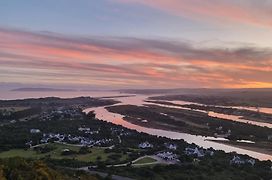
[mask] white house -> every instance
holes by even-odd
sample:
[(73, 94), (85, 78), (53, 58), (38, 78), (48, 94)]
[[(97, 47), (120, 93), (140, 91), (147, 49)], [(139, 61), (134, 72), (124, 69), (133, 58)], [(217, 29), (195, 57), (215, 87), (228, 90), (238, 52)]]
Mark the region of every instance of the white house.
[(188, 148), (188, 146), (185, 150), (185, 154), (190, 156), (191, 155), (196, 155), (198, 157), (204, 157), (205, 155), (203, 151), (204, 150), (199, 150), (197, 147), (193, 148)]
[(39, 141), (42, 143), (48, 143), (49, 138), (43, 138)]
[(165, 144), (166, 147), (171, 150), (176, 150), (177, 149), (177, 145), (175, 144)]
[(69, 149), (63, 149), (62, 152), (69, 152), (71, 150)]
[(238, 165), (245, 164), (245, 161), (243, 160), (238, 156), (234, 156), (232, 159), (231, 161), (230, 159), (230, 164), (234, 164)]
[(137, 146), (140, 148), (144, 149), (149, 148), (153, 148), (153, 145), (148, 142), (144, 142), (142, 143), (141, 143)]
[(35, 133), (39, 133), (42, 132), (38, 129), (30, 129), (30, 133), (35, 134)]
[(255, 165), (255, 160), (254, 159), (251, 159), (247, 160), (247, 162), (248, 163), (253, 166)]
[(80, 131), (90, 131), (90, 128), (85, 128), (87, 127), (83, 128), (85, 127), (81, 127), (77, 129)]
[(165, 160), (170, 161), (177, 160), (178, 156), (177, 155), (172, 153), (173, 152), (160, 152), (162, 153), (158, 153), (157, 156)]
[(27, 146), (31, 147), (32, 145), (32, 141), (30, 141), (24, 144), (28, 145)]
[(249, 164), (252, 166), (256, 165), (255, 164), (255, 160), (253, 159), (248, 159), (244, 160), (238, 156), (234, 156), (232, 159), (231, 161), (230, 159), (230, 164), (233, 164), (240, 165), (248, 163)]

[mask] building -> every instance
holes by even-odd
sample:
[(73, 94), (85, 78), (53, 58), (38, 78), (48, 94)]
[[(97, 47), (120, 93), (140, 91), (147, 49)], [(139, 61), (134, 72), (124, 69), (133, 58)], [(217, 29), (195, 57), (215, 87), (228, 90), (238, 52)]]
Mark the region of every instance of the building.
[(138, 146), (139, 148), (144, 149), (149, 148), (153, 148), (153, 145), (148, 142), (142, 142), (144, 143), (140, 143)]
[(248, 162), (246, 163), (248, 163), (252, 166), (256, 165), (255, 164), (255, 160), (254, 159), (250, 159), (246, 161)]
[(90, 131), (90, 128), (85, 128), (81, 127), (77, 129), (80, 131)]
[(30, 147), (32, 146), (32, 141), (28, 141), (30, 142), (28, 142), (24, 144)]
[(168, 144), (166, 142), (165, 146), (169, 149), (172, 150), (176, 150), (177, 149), (177, 145), (175, 144), (170, 144), (172, 143)]
[(272, 135), (268, 135), (267, 139), (270, 140), (272, 140)]
[(190, 156), (194, 155), (198, 157), (204, 157), (205, 155), (203, 150), (201, 149), (199, 150), (196, 146), (195, 148), (191, 148), (187, 147), (185, 150), (185, 154)]
[(177, 155), (172, 153), (173, 152), (162, 152), (157, 154), (158, 157), (168, 161), (172, 161), (177, 160), (178, 156)]
[(30, 129), (30, 133), (34, 134), (36, 133), (40, 133), (42, 132), (38, 129)]
[(234, 164), (239, 165), (245, 164), (245, 161), (243, 160), (238, 156), (234, 156), (230, 161), (230, 164)]
[(230, 160), (230, 164), (232, 165), (235, 164), (233, 165), (237, 165), (250, 164), (248, 165), (254, 166), (255, 164), (255, 160), (253, 159), (248, 159), (244, 160), (240, 157), (239, 156), (235, 156)]

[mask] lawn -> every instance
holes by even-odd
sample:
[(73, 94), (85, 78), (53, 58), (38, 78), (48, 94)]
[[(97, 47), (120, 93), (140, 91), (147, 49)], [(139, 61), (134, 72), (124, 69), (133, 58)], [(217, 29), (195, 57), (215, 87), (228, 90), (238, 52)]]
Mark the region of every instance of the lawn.
[(28, 150), (18, 149), (14, 149), (12, 150), (11, 150), (3, 152), (0, 153), (0, 158), (6, 158), (15, 157), (20, 156), (18, 157), (33, 158), (37, 158), (40, 156), (34, 152), (36, 151)]
[[(69, 145), (64, 144), (52, 143), (51, 142), (50, 146), (53, 146), (55, 149), (47, 153), (39, 153), (31, 149), (23, 150), (25, 149), (14, 149), (0, 153), (0, 158), (3, 158), (16, 157), (16, 156), (28, 158), (38, 159), (46, 156), (50, 156), (50, 158), (55, 159), (74, 159), (85, 162), (95, 162), (99, 157), (101, 161), (106, 161), (110, 155), (115, 154), (113, 153), (106, 153), (105, 154), (104, 149), (96, 147), (90, 148), (88, 149), (92, 152), (91, 153), (83, 154), (63, 155), (61, 154), (64, 149), (67, 149), (72, 150), (78, 152), (80, 148), (81, 147)], [(120, 160), (122, 161), (127, 159), (129, 157), (126, 155), (120, 154)]]
[(134, 164), (143, 164), (156, 162), (157, 160), (154, 159), (150, 157), (145, 157), (135, 162)]

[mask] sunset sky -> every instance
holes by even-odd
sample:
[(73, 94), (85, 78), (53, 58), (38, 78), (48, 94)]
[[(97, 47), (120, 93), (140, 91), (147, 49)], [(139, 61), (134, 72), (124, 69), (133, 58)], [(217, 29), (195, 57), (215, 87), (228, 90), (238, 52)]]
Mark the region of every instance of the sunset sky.
[(251, 88), (272, 87), (272, 1), (266, 0), (45, 0), (41, 1), (33, 0), (8, 0), (0, 2), (0, 84), (16, 84), (36, 86), (69, 87), (149, 88), (195, 88), (199, 87), (212, 88)]

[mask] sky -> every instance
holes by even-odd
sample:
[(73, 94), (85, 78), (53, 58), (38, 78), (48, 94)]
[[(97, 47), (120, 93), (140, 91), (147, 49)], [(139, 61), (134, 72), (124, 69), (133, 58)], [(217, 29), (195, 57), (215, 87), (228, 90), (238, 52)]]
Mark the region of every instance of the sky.
[(25, 1), (17, 0), (0, 1), (0, 85), (7, 85), (65, 87), (96, 87), (119, 88), (261, 88), (272, 87), (272, 1), (268, 0), (115, 0), (47, 0), (42, 1), (32, 0)]

